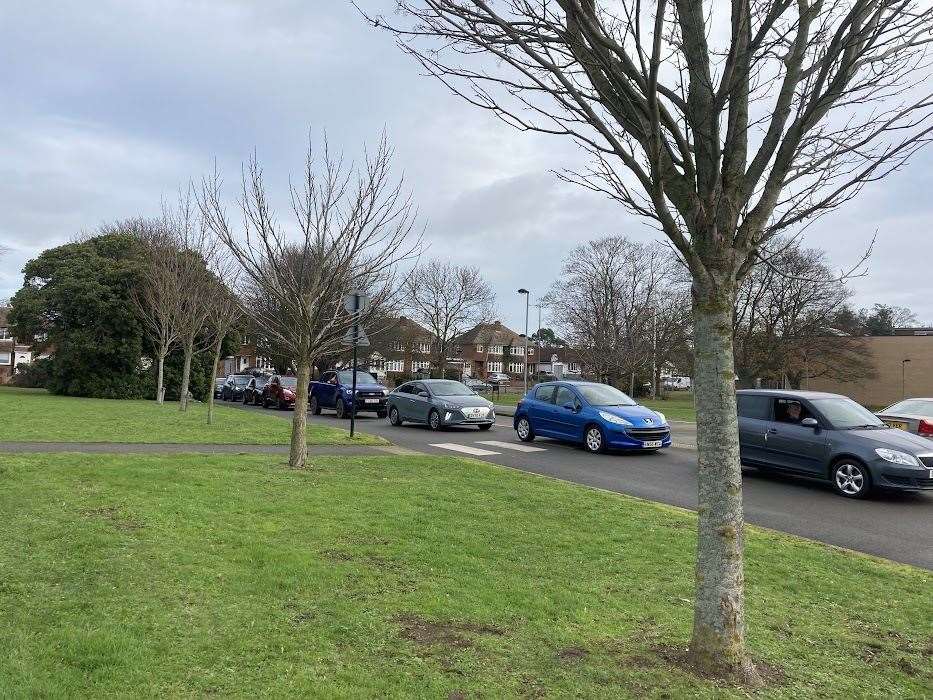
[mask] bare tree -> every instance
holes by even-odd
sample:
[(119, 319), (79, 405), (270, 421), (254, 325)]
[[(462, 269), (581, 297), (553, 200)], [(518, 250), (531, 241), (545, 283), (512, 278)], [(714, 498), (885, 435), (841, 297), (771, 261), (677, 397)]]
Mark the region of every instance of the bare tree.
[(833, 325), (852, 293), (825, 262), (825, 254), (819, 250), (802, 248), (796, 241), (780, 244), (742, 280), (738, 291), (734, 327), (736, 367), (740, 383), (751, 387), (758, 378), (787, 378), (796, 389), (808, 378), (829, 376), (840, 381), (858, 381), (871, 375), (873, 366), (867, 358), (864, 340), (839, 332)]
[(394, 31), (400, 47), (460, 96), (517, 128), (573, 139), (593, 156), (591, 168), (562, 177), (605, 195), (659, 227), (683, 257), (692, 274), (696, 395), (698, 407), (699, 511), (695, 607), (690, 659), (702, 671), (753, 683), (760, 679), (745, 649), (742, 487), (733, 376), (732, 314), (739, 281), (756, 262), (761, 247), (781, 232), (801, 227), (850, 200), (863, 186), (901, 167), (930, 137), (930, 96), (922, 90), (928, 75), (927, 53), (933, 10), (917, 0), (732, 0), (731, 4), (681, 0), (646, 3), (639, 0), (399, 0), (399, 20), (367, 16), (374, 25)]
[[(208, 299), (210, 307), (207, 324), (204, 330), (204, 334), (212, 347), (212, 378), (220, 362), (223, 343), (242, 317), (242, 309), (240, 301), (229, 287), (218, 279)], [(211, 425), (214, 421), (214, 385), (213, 380), (209, 385), (205, 399), (208, 405), (207, 418), (207, 424)]]
[[(252, 159), (245, 170), (239, 202), (244, 228), (237, 230), (226, 215), (221, 196), (219, 175), (204, 181), (198, 201), (208, 226), (224, 243), (241, 268), (246, 308), (253, 324), (280, 347), (290, 348), (297, 370), (297, 387), (289, 463), (292, 468), (305, 468), (307, 460), (306, 430), (308, 391), (312, 360), (337, 350), (356, 320), (364, 324), (397, 296), (395, 267), (414, 256), (420, 247), (420, 237), (410, 239), (415, 216), (411, 199), (403, 191), (401, 181), (392, 182), (390, 171), (392, 151), (384, 136), (373, 154), (367, 153), (360, 167), (345, 166), (342, 156), (332, 156), (325, 143), (319, 168), (309, 145), (301, 187), (291, 187), (291, 204), (297, 233), (292, 239), (276, 221), (258, 161)], [(343, 297), (353, 289), (366, 289), (370, 297), (370, 306), (355, 320), (343, 307)], [(249, 293), (275, 300), (270, 305)]]
[(428, 328), (434, 336), (435, 363), (442, 377), (444, 376), (449, 348), (454, 339), (479, 323), (487, 322), (490, 318), (496, 295), (483, 278), (479, 269), (475, 267), (453, 265), (449, 262), (434, 259), (416, 267), (405, 279), (402, 288), (401, 302), (413, 319)]

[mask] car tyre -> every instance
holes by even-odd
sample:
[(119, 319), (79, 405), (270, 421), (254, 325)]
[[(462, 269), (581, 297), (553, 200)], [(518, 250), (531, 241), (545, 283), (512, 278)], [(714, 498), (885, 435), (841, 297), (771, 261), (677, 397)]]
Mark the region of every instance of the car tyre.
[(481, 424), (477, 427), (482, 431), (487, 431), (492, 428), (492, 424)]
[(242, 404), (247, 405), (250, 403), (248, 395), (245, 393), (244, 392), (243, 400)]
[(583, 445), (588, 452), (596, 454), (605, 452), (607, 448), (605, 436), (603, 431), (598, 425), (590, 424), (585, 428)]
[(402, 425), (403, 421), (399, 412), (397, 408), (393, 406), (389, 412), (389, 420), (390, 424), (397, 427)]
[(872, 486), (870, 472), (864, 464), (857, 460), (849, 458), (843, 458), (834, 463), (831, 472), (831, 479), (834, 490), (843, 497), (858, 499), (866, 497), (870, 493)]
[(342, 399), (338, 399), (335, 406), (336, 414), (337, 419), (344, 419), (348, 417), (345, 405)]
[(310, 412), (314, 415), (320, 415), (322, 410), (318, 400), (316, 396), (311, 396), (309, 404)]
[(428, 424), (431, 430), (436, 431), (440, 430), (441, 426), (441, 420), (439, 412), (435, 409), (431, 409), (428, 418)]
[(518, 421), (516, 425), (516, 432), (520, 440), (524, 442), (532, 442), (535, 438), (535, 434), (528, 418), (523, 416)]
[(262, 404), (263, 408), (268, 409), (270, 406), (270, 402), (267, 396), (264, 395), (262, 400)]

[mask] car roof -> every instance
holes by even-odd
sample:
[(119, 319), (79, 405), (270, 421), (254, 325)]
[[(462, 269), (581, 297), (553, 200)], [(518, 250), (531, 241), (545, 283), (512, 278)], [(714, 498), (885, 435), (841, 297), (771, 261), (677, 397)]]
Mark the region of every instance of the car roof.
[(779, 390), (757, 389), (742, 389), (737, 391), (737, 395), (765, 396), (783, 398), (809, 399), (810, 400), (832, 398), (848, 398), (843, 395), (825, 392), (798, 390)]

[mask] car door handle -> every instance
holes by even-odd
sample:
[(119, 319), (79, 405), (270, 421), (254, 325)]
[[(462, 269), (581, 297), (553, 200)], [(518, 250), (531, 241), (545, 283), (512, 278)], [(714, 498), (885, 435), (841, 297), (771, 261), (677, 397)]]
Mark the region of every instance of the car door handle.
[(770, 434), (775, 435), (773, 434), (778, 434), (778, 430), (775, 428), (771, 428), (767, 431), (769, 435)]

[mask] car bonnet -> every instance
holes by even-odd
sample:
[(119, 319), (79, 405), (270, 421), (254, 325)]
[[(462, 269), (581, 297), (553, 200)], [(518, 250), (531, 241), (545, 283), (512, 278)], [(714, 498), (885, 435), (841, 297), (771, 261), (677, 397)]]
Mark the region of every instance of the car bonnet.
[(449, 404), (461, 407), (488, 407), (491, 403), (486, 399), (477, 395), (455, 396), (442, 396), (434, 395), (433, 400), (442, 401)]
[(595, 406), (596, 410), (604, 411), (623, 418), (637, 427), (654, 427), (666, 424), (657, 413), (641, 405), (635, 405), (633, 406)]
[(845, 430), (840, 432), (872, 444), (875, 447), (884, 447), (919, 454), (933, 454), (933, 441), (927, 438), (894, 428), (886, 429), (865, 429)]

